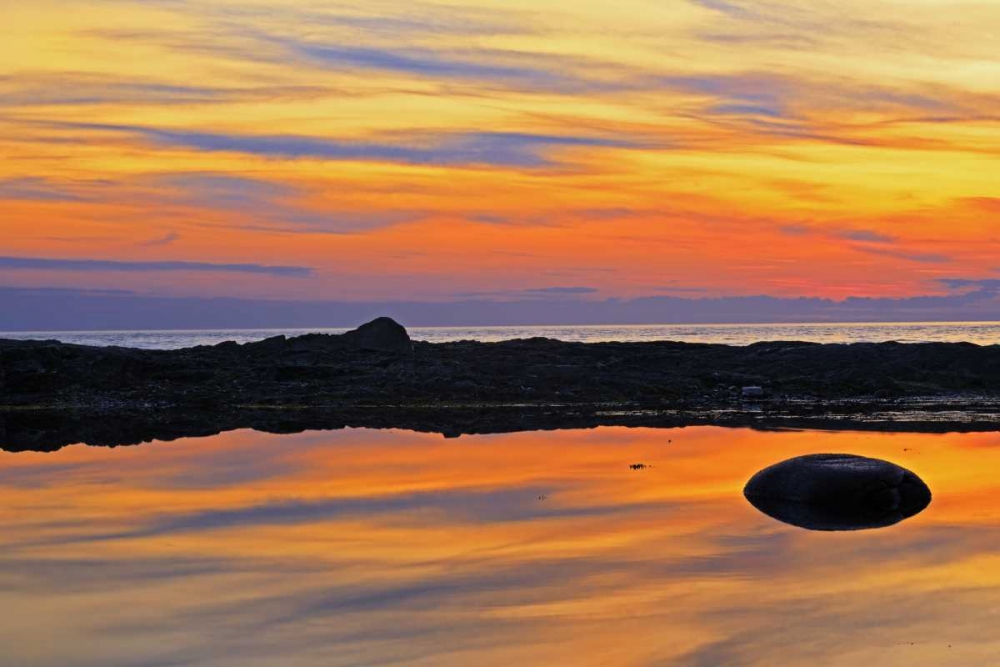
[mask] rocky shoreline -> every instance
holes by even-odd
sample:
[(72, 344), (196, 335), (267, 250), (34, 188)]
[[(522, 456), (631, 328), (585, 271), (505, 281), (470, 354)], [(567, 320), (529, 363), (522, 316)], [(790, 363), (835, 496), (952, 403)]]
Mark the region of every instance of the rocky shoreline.
[(991, 411), (977, 411), (970, 416), (961, 410), (940, 411), (912, 410), (886, 412), (839, 411), (824, 405), (811, 412), (761, 408), (681, 411), (636, 409), (622, 406), (497, 406), (470, 405), (412, 408), (394, 407), (252, 408), (179, 410), (161, 409), (123, 410), (98, 410), (83, 408), (34, 408), (0, 409), (0, 450), (50, 452), (75, 444), (114, 447), (210, 436), (243, 428), (278, 434), (336, 430), (348, 428), (393, 429), (439, 434), (445, 437), (614, 426), (660, 428), (711, 426), (774, 431), (788, 429), (879, 431), (932, 433), (990, 431), (1000, 430), (1000, 406)]
[(977, 430), (995, 428), (1000, 419), (1000, 346), (979, 346), (965, 343), (824, 345), (798, 342), (767, 342), (744, 347), (668, 342), (630, 343), (570, 343), (541, 338), (494, 343), (464, 342), (433, 344), (411, 341), (404, 328), (385, 317), (346, 334), (279, 337), (242, 345), (232, 343), (166, 351), (72, 345), (51, 341), (0, 341), (0, 447), (55, 447), (72, 442), (120, 444), (250, 427), (269, 430), (366, 426), (434, 431), (451, 435), (509, 430), (585, 427), (606, 424), (664, 426), (707, 423), (766, 427), (827, 424), (902, 430)]

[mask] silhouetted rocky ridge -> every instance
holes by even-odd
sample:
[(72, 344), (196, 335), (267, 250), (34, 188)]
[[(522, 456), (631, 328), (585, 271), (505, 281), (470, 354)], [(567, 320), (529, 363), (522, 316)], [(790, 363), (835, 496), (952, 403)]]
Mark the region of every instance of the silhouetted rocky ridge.
[(671, 342), (619, 343), (573, 343), (541, 338), (489, 343), (469, 341), (437, 344), (411, 341), (404, 327), (387, 318), (381, 318), (343, 335), (280, 336), (242, 345), (234, 342), (176, 350), (151, 350), (73, 345), (52, 341), (0, 341), (0, 426), (9, 442), (12, 425), (34, 421), (29, 413), (55, 423), (97, 419), (102, 415), (125, 423), (151, 424), (179, 436), (174, 425), (189, 423), (194, 431), (245, 427), (291, 419), (316, 424), (414, 427), (451, 434), (527, 428), (555, 428), (628, 422), (646, 425), (689, 423), (763, 424), (840, 422), (881, 423), (904, 429), (922, 425), (931, 430), (993, 427), (1000, 413), (1000, 346), (948, 343), (911, 344), (869, 343), (826, 345), (798, 342), (766, 342), (743, 347)]

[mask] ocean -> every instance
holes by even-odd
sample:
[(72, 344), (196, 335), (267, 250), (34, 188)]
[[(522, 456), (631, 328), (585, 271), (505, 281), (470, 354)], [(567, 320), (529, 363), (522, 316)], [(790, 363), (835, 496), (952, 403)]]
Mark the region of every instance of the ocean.
[[(929, 342), (969, 342), (981, 345), (1000, 344), (1000, 322), (910, 322), (904, 323), (820, 323), (772, 324), (613, 325), (440, 327), (408, 327), (412, 339), (436, 343), (464, 340), (491, 342), (521, 338), (544, 337), (574, 342), (629, 342), (674, 341), (744, 345), (763, 341), (790, 340), (823, 343), (840, 343), (896, 341), (906, 343)], [(220, 330), (36, 332), (0, 332), (0, 338), (54, 340), (70, 343), (100, 346), (122, 346), (149, 349), (174, 349), (199, 345), (212, 345), (231, 340), (241, 343), (256, 341), (277, 335), (296, 336), (311, 333), (344, 333), (349, 328), (315, 328), (311, 329), (242, 329)]]

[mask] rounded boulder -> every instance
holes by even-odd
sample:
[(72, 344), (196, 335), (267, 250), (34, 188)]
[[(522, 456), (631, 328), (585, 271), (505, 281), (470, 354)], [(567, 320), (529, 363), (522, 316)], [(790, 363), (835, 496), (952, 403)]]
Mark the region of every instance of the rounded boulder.
[(932, 495), (926, 484), (913, 472), (887, 461), (848, 454), (815, 454), (791, 459), (766, 468), (752, 477), (744, 489), (746, 499), (759, 510), (771, 517), (792, 525), (813, 530), (857, 530), (890, 526), (919, 513), (931, 503)]
[(356, 349), (409, 354), (413, 352), (413, 345), (407, 331), (402, 325), (387, 317), (380, 317), (340, 336), (341, 343), (346, 347)]

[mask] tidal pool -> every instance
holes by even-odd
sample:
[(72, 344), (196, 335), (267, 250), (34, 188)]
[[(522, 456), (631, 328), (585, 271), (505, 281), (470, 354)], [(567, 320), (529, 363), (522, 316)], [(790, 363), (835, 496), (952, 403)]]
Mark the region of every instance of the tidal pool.
[[(52, 666), (477, 665), (990, 665), (1000, 654), (1000, 435), (776, 432), (697, 427), (671, 430), (610, 428), (445, 439), (411, 432), (355, 430), (279, 435), (242, 431), (211, 437), (112, 449), (73, 445), (53, 454), (0, 452), (0, 665)], [(930, 508), (894, 526), (858, 532), (814, 532), (781, 523), (755, 510), (743, 497), (743, 485), (760, 469), (793, 456), (840, 451), (892, 461), (918, 474), (935, 494)]]

